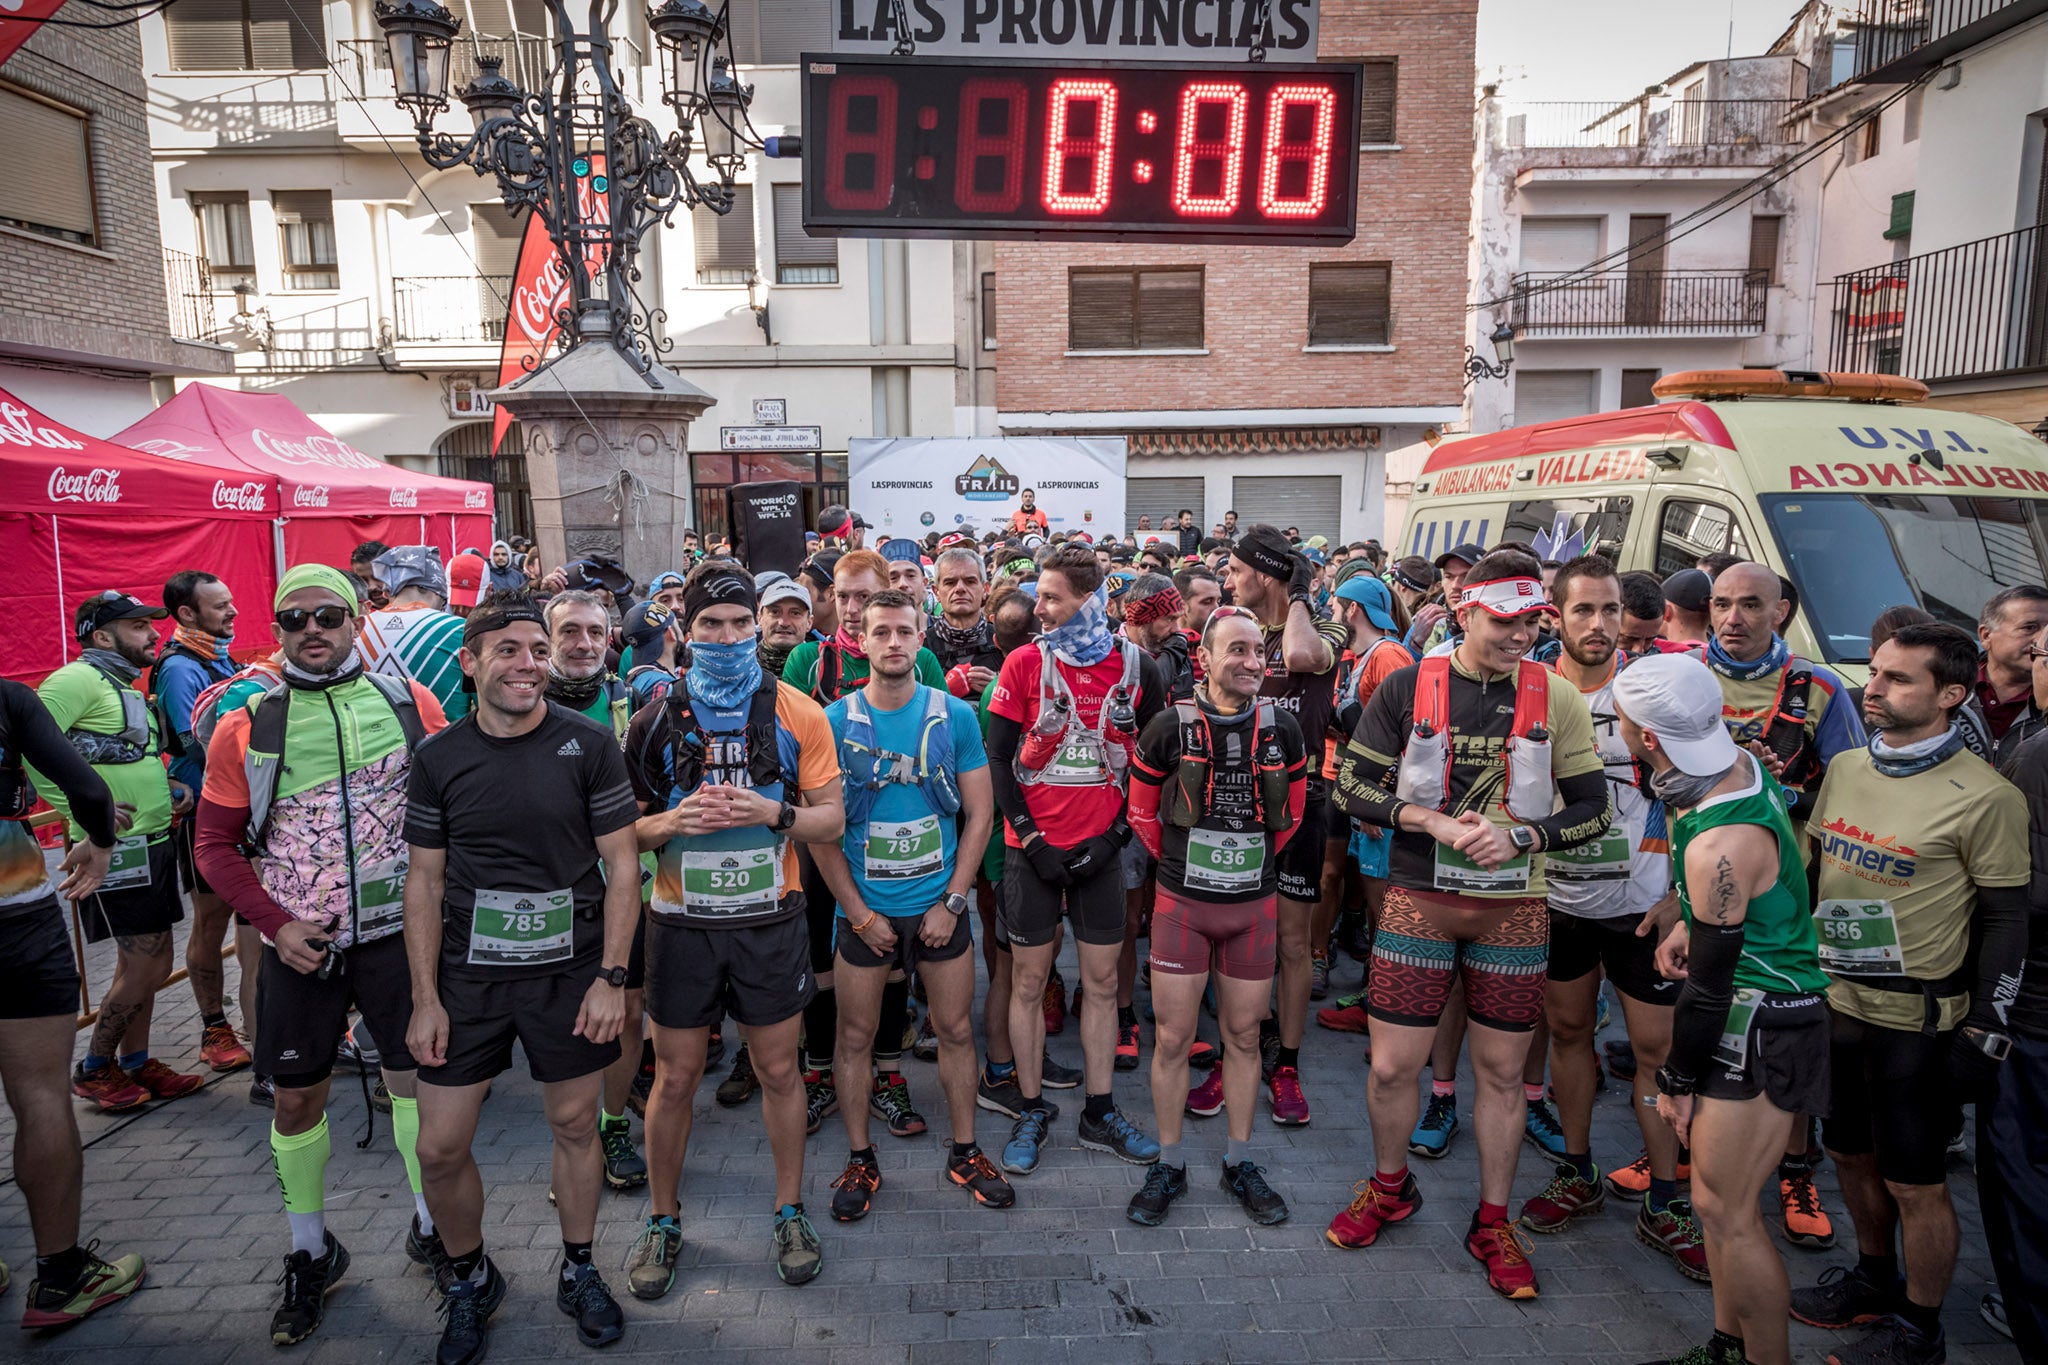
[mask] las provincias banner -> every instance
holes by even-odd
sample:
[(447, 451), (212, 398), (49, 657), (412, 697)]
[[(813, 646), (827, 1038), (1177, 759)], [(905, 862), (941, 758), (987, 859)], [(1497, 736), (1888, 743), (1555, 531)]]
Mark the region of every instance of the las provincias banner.
[(53, 16), (61, 7), (65, 0), (0, 0), (0, 64), (4, 64), (41, 26), (41, 21)]
[[(539, 213), (529, 211), (513, 280), (501, 353), (498, 387), (506, 386), (546, 361), (559, 333), (558, 316), (572, 302), (567, 268)], [(603, 157), (591, 156), (588, 174), (577, 179), (577, 212), (585, 222), (609, 223), (609, 194), (595, 190), (592, 182), (605, 176)], [(586, 252), (586, 273), (594, 280), (601, 280), (608, 252), (595, 245)], [(491, 450), (495, 454), (513, 417), (502, 404), (494, 414)]]

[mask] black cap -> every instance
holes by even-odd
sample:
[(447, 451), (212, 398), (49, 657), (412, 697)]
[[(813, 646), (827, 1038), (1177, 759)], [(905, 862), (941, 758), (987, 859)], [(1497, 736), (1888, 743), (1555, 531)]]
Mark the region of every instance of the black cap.
[(809, 579), (828, 589), (832, 587), (837, 563), (842, 556), (839, 550), (826, 550), (810, 556), (799, 568), (798, 575)]
[(1478, 563), (1484, 556), (1486, 552), (1482, 547), (1468, 543), (1464, 543), (1454, 547), (1435, 558), (1433, 565), (1441, 571), (1448, 561), (1454, 558), (1464, 561), (1469, 567)]
[(630, 609), (624, 616), (623, 633), (625, 644), (637, 651), (643, 646), (659, 641), (669, 630), (675, 618), (670, 608), (665, 604), (651, 600)]
[(1703, 571), (1695, 568), (1680, 571), (1667, 578), (1662, 585), (1663, 595), (1672, 606), (1692, 614), (1705, 614), (1708, 610), (1712, 592), (1712, 578)]
[(152, 607), (132, 595), (110, 589), (81, 602), (76, 614), (76, 635), (80, 641), (86, 640), (96, 631), (123, 620), (134, 619), (165, 619), (169, 613), (162, 607)]

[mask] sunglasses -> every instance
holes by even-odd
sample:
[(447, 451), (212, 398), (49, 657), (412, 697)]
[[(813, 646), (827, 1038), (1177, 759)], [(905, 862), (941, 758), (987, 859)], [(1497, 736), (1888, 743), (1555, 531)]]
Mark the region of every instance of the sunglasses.
[(285, 609), (277, 612), (274, 619), (279, 629), (288, 634), (295, 634), (304, 631), (310, 622), (325, 630), (336, 630), (350, 619), (350, 614), (344, 607), (329, 605), (310, 611), (303, 609)]

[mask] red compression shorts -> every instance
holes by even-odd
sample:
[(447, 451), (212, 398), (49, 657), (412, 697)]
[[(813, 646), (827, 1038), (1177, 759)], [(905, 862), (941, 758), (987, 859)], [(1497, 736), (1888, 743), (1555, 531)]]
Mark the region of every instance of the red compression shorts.
[(1185, 975), (1201, 975), (1211, 970), (1234, 979), (1262, 981), (1274, 976), (1277, 950), (1277, 901), (1275, 895), (1244, 903), (1216, 904), (1190, 899), (1169, 890), (1163, 883), (1158, 886), (1150, 936), (1149, 961), (1155, 971)]

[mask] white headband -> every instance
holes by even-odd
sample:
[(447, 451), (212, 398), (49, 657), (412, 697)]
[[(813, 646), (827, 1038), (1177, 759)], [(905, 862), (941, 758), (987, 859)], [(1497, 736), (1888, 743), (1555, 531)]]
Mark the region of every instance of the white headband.
[(1533, 578), (1514, 577), (1461, 585), (1458, 601), (1459, 608), (1478, 607), (1496, 618), (1511, 619), (1536, 611), (1556, 611), (1547, 598), (1541, 580)]

